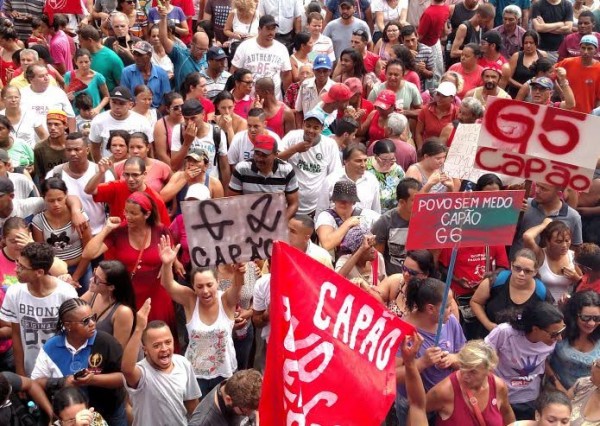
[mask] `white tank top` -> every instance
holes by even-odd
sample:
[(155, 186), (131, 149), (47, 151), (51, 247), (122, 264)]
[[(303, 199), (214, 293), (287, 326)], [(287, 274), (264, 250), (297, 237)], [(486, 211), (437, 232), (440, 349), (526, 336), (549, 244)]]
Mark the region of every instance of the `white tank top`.
[[(246, 24), (240, 21), (237, 15), (237, 10), (233, 10), (233, 16), (232, 29), (234, 33), (238, 33), (240, 34), (252, 36), (252, 37), (257, 36), (258, 32), (259, 17), (257, 13), (254, 14), (251, 24)], [(235, 39), (231, 41), (236, 41)]]
[(217, 296), (219, 307), (219, 313), (215, 322), (208, 326), (200, 320), (199, 309), (200, 298), (196, 298), (196, 304), (191, 319), (186, 325), (189, 338), (189, 344), (184, 355), (192, 365), (196, 378), (209, 379), (219, 377), (230, 378), (237, 369), (237, 361), (232, 336), (234, 321), (227, 316), (222, 303), (223, 292), (218, 291)]
[[(544, 250), (544, 261), (539, 270), (539, 274), (542, 281), (557, 303), (565, 293), (571, 290), (572, 282), (566, 277), (562, 275), (558, 275), (553, 272), (550, 267), (547, 260), (547, 256)], [(569, 249), (568, 254), (569, 261), (568, 268), (574, 268), (574, 252)]]

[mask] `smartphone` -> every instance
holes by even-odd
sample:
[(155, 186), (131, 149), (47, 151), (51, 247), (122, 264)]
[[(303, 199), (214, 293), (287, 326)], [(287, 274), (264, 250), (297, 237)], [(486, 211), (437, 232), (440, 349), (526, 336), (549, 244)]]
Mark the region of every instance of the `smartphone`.
[(85, 368), (83, 369), (82, 369), (73, 374), (73, 376), (75, 379), (79, 379), (87, 375), (88, 374), (88, 370)]
[(117, 37), (117, 40), (120, 46), (125, 47), (127, 47), (126, 36), (121, 36), (123, 37)]

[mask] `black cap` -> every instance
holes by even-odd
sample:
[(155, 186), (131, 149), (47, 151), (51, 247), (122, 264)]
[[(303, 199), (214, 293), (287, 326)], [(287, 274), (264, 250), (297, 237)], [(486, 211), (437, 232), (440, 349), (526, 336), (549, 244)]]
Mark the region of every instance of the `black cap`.
[(271, 15), (265, 15), (260, 18), (258, 27), (261, 28), (267, 26), (279, 26), (277, 22), (273, 16)]
[(204, 112), (204, 108), (200, 101), (196, 99), (189, 99), (191, 100), (186, 100), (182, 106), (182, 115), (189, 117), (194, 116), (200, 114)]
[(131, 93), (127, 87), (123, 86), (118, 86), (114, 88), (110, 94), (110, 98), (113, 99), (117, 99), (125, 101), (132, 101), (133, 99)]
[(355, 1), (353, 0), (340, 0), (339, 3), (340, 6), (345, 4), (346, 5), (353, 6), (354, 8), (355, 4)]
[(502, 39), (500, 33), (496, 31), (492, 30), (490, 30), (483, 34), (481, 38), (482, 41), (485, 41), (490, 44), (495, 44), (498, 51), (499, 50), (500, 50), (502, 46)]

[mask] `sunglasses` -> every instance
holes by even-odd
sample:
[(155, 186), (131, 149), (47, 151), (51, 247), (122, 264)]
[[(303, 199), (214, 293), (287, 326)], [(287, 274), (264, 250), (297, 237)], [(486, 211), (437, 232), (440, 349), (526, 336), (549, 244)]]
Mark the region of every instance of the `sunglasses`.
[(547, 330), (543, 330), (549, 335), (551, 339), (556, 339), (565, 331), (566, 327), (565, 325), (564, 327), (557, 331), (553, 332), (548, 332)]
[(95, 324), (97, 321), (97, 314), (93, 313), (95, 314), (89, 315), (91, 316), (86, 317), (79, 321), (71, 321), (69, 322), (79, 323), (86, 327), (93, 321)]
[(592, 321), (596, 323), (600, 323), (600, 315), (591, 315), (579, 314), (577, 315), (580, 320), (584, 322), (588, 322)]
[(170, 109), (174, 111), (181, 111), (182, 107), (182, 105), (174, 105), (173, 107), (172, 105)]
[(512, 267), (513, 271), (517, 273), (518, 274), (522, 272), (523, 273), (526, 275), (533, 275), (536, 271), (516, 265), (513, 264)]
[(416, 276), (420, 274), (422, 274), (422, 272), (411, 269), (403, 265), (402, 267), (402, 271), (405, 273), (409, 274), (411, 276)]

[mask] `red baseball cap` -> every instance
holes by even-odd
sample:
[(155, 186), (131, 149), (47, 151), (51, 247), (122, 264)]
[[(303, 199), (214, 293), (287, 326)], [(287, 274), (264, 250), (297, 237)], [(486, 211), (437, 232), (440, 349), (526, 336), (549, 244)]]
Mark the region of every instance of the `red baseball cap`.
[(500, 78), (502, 75), (502, 70), (499, 65), (495, 64), (489, 64), (482, 69), (481, 76), (486, 71), (494, 71), (499, 74)]
[(377, 97), (375, 102), (372, 104), (376, 107), (382, 108), (382, 109), (386, 110), (395, 105), (396, 100), (396, 96), (394, 92), (390, 90), (385, 89), (380, 92)]
[(261, 152), (265, 154), (270, 154), (274, 152), (276, 147), (276, 143), (275, 139), (271, 136), (267, 134), (263, 134), (255, 136), (254, 146), (254, 150)]
[(320, 98), (326, 103), (340, 102), (349, 101), (353, 94), (351, 90), (345, 84), (341, 83), (334, 83), (330, 88), (328, 92), (324, 93)]

